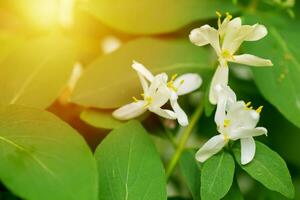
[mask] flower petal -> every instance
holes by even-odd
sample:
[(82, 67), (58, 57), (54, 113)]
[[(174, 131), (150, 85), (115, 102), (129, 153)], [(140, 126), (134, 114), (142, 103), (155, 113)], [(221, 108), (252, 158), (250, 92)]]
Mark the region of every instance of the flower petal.
[(182, 109), (179, 104), (178, 105), (177, 99), (171, 99), (170, 101), (172, 109), (173, 109), (176, 115), (178, 122), (181, 126), (187, 126), (188, 124), (188, 118), (186, 114)]
[(192, 30), (189, 36), (191, 42), (196, 45), (199, 46), (203, 46), (209, 44), (213, 47), (217, 54), (219, 55), (220, 51), (219, 34), (217, 30), (208, 25), (205, 25), (198, 28)]
[(176, 119), (176, 115), (173, 111), (165, 109), (157, 108), (150, 107), (149, 110), (154, 113), (164, 118), (171, 119)]
[(236, 102), (236, 95), (232, 89), (228, 86), (226, 85), (222, 85), (218, 84), (215, 88), (215, 91), (217, 95), (217, 107), (215, 115), (215, 121), (218, 126), (223, 126), (223, 123), (225, 118), (226, 112), (228, 108), (229, 107)]
[(143, 92), (146, 93), (147, 93), (149, 87), (148, 83), (145, 78), (144, 76), (139, 73), (138, 72), (138, 76), (143, 89)]
[(220, 84), (221, 85), (227, 85), (228, 83), (228, 79), (229, 71), (228, 67), (220, 66), (218, 66), (217, 70), (216, 70), (214, 75), (212, 79), (212, 81), (210, 86), (209, 99), (210, 103), (215, 104), (213, 105), (217, 104), (218, 93), (217, 92), (215, 89), (216, 86)]
[(148, 81), (152, 82), (154, 77), (150, 71), (142, 64), (136, 61), (133, 61), (132, 68), (145, 77)]
[(241, 55), (237, 55), (233, 56), (233, 59), (229, 61), (232, 62), (246, 65), (253, 66), (273, 66), (272, 61), (268, 59), (264, 59), (253, 55), (247, 54), (243, 54)]
[(152, 102), (150, 107), (155, 107), (159, 108), (165, 104), (169, 100), (171, 93), (170, 94), (170, 89), (165, 85), (160, 85), (157, 89), (157, 90), (152, 96)]
[(149, 89), (145, 94), (149, 96), (153, 96), (154, 94), (155, 93), (156, 93), (158, 88), (162, 86), (167, 84), (167, 81), (168, 77), (166, 73), (161, 73), (157, 75), (153, 78), (153, 80), (150, 85)]
[(178, 88), (177, 94), (179, 95), (183, 95), (191, 92), (197, 89), (201, 86), (202, 82), (202, 80), (200, 76), (198, 74), (194, 73), (188, 73), (180, 76), (174, 81), (174, 85), (177, 89)]
[(247, 36), (245, 39), (245, 41), (256, 41), (261, 39), (266, 36), (268, 32), (265, 26), (264, 25), (256, 24), (252, 26), (252, 30)]
[(208, 140), (198, 151), (195, 156), (196, 160), (200, 162), (204, 162), (209, 158), (220, 151), (224, 146), (225, 146), (226, 142), (223, 135), (217, 135)]
[(241, 41), (237, 39), (240, 33), (240, 30), (242, 26), (241, 23), (241, 18), (237, 17), (236, 17), (228, 23), (224, 37), (223, 43), (222, 46), (222, 50), (226, 50), (230, 52), (232, 54), (236, 53), (235, 52), (239, 47), (241, 43)]
[(234, 130), (233, 130), (229, 132), (229, 136), (231, 140), (235, 140), (245, 138), (258, 136), (263, 135), (267, 135), (267, 129), (263, 127), (259, 127), (255, 128), (241, 128)]
[(125, 105), (114, 111), (112, 115), (117, 119), (122, 120), (128, 120), (136, 117), (142, 114), (148, 109), (143, 106), (146, 104), (145, 101), (137, 101), (139, 102), (135, 102)]
[(244, 165), (245, 165), (252, 161), (255, 155), (255, 150), (256, 148), (254, 139), (251, 137), (247, 138), (244, 138), (240, 140), (241, 144), (241, 164)]

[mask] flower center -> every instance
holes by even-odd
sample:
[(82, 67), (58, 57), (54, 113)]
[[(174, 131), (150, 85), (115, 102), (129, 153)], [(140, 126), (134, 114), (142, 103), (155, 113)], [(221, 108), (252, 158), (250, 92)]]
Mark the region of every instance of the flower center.
[(232, 54), (231, 54), (229, 50), (225, 49), (226, 50), (222, 50), (221, 55), (222, 58), (226, 60), (234, 60), (234, 58)]
[(223, 124), (224, 128), (227, 128), (230, 124), (231, 123), (230, 120), (226, 119), (225, 119)]
[(146, 108), (152, 104), (153, 100), (153, 98), (149, 96), (145, 98), (146, 103), (145, 104), (143, 107), (144, 108)]
[(223, 134), (223, 135), (225, 142), (228, 142), (230, 138), (229, 138), (228, 134), (224, 133), (226, 134)]

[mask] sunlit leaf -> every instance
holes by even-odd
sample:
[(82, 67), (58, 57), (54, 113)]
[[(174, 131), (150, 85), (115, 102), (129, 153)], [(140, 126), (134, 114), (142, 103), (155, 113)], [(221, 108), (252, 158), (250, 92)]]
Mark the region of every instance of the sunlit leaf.
[(107, 111), (99, 111), (93, 110), (87, 109), (89, 110), (84, 110), (80, 115), (81, 120), (82, 120), (88, 124), (97, 128), (108, 129), (113, 129), (125, 123), (114, 118), (113, 119), (112, 113)]
[(106, 24), (118, 30), (134, 34), (153, 34), (171, 32), (176, 30), (196, 20), (207, 19), (216, 16), (214, 12), (219, 11), (224, 12), (237, 10), (237, 8), (232, 5), (231, 1), (221, 0), (212, 0), (208, 1), (202, 0), (182, 0), (175, 2), (171, 0), (154, 0), (150, 1), (146, 0), (121, 0), (123, 1), (115, 0), (90, 0), (92, 1), (87, 1), (83, 4), (83, 8)]
[(125, 200), (123, 199), (137, 200), (141, 199), (148, 200), (163, 200), (167, 199), (166, 194), (166, 181), (163, 166), (153, 143), (152, 142), (150, 137), (143, 128), (137, 121), (131, 121), (112, 131), (99, 145), (96, 150), (95, 156), (98, 164), (99, 178), (99, 188), (100, 200)]
[(223, 151), (212, 157), (205, 162), (201, 171), (201, 199), (204, 200), (217, 200), (225, 196), (229, 190), (232, 184), (233, 180), (235, 165), (233, 158), (230, 154), (224, 151)]
[(188, 150), (184, 151), (181, 157), (179, 162), (180, 168), (180, 170), (183, 175), (185, 179), (185, 181), (192, 195), (194, 200), (200, 200), (200, 168), (196, 160), (195, 159), (195, 155), (196, 151), (194, 150)]
[(121, 47), (120, 49), (106, 56), (100, 57), (93, 62), (87, 69), (79, 81), (75, 89), (71, 100), (75, 103), (85, 106), (103, 108), (115, 108), (132, 101), (132, 96), (138, 97), (142, 91), (138, 77), (136, 73), (131, 67), (133, 59), (142, 63), (154, 74), (166, 72), (170, 75), (176, 73), (180, 74), (186, 72), (199, 72), (205, 80), (207, 73), (204, 73), (212, 70), (209, 52), (205, 49), (196, 47), (187, 40), (165, 40), (146, 38), (141, 38), (130, 42)]
[(1, 93), (0, 104), (4, 105), (15, 104), (25, 105), (40, 108), (45, 108), (52, 104), (53, 102), (59, 95), (69, 78), (75, 59), (74, 51), (71, 42), (62, 37), (53, 35), (29, 41), (24, 47), (20, 48), (15, 52), (9, 55), (0, 65), (0, 89)]
[(254, 78), (257, 85), (263, 96), (272, 104), (289, 120), (299, 127), (300, 127), (300, 81), (299, 77), (300, 71), (300, 58), (299, 43), (300, 25), (299, 21), (294, 21), (291, 19), (276, 15), (272, 13), (268, 15), (262, 15), (258, 17), (249, 16), (245, 18), (250, 22), (254, 23), (258, 22), (266, 25), (270, 33), (261, 41), (249, 44), (244, 48), (245, 52), (261, 56), (272, 60), (274, 67), (258, 68), (253, 68)]
[(13, 105), (14, 106), (0, 107), (0, 157), (1, 161), (0, 170), (0, 180), (15, 194), (25, 199), (36, 200), (48, 200), (61, 199), (68, 200), (96, 200), (98, 195), (97, 192), (97, 173), (95, 160), (88, 146), (80, 135), (68, 125), (53, 115), (45, 111)]
[(7, 32), (0, 32), (0, 64), (9, 54), (15, 50), (25, 42), (25, 39), (21, 36)]
[(290, 174), (285, 162), (278, 154), (265, 145), (259, 142), (256, 142), (256, 153), (254, 158), (249, 164), (245, 165), (241, 165), (240, 158), (241, 154), (240, 153), (240, 145), (236, 145), (234, 149), (234, 153), (236, 160), (245, 171), (252, 177), (261, 183), (266, 187), (271, 190), (279, 192), (285, 196), (289, 198), (293, 198), (295, 193)]

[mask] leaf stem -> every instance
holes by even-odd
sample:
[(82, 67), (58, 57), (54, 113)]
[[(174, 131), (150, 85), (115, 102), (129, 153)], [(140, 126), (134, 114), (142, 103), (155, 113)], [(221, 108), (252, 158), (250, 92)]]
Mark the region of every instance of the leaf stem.
[(176, 150), (167, 167), (166, 172), (166, 176), (167, 180), (169, 179), (180, 158), (183, 151), (185, 147), (189, 137), (192, 132), (193, 129), (196, 124), (196, 123), (202, 114), (203, 110), (203, 105), (204, 104), (200, 103), (192, 116), (189, 124), (179, 139), (179, 141)]

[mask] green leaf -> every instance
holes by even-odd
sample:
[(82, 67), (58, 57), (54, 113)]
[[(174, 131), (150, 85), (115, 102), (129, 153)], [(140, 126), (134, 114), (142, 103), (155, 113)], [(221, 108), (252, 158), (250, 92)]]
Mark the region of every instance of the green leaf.
[(70, 42), (63, 37), (51, 35), (51, 36), (41, 38), (30, 41), (24, 46), (8, 56), (0, 65), (0, 88), (1, 92), (0, 105), (17, 104), (40, 108), (46, 108), (53, 103), (55, 99), (59, 96), (63, 88), (65, 87), (71, 73), (75, 58), (74, 51)]
[(185, 150), (180, 158), (179, 164), (181, 173), (182, 173), (185, 179), (185, 181), (192, 195), (194, 200), (200, 200), (200, 168), (196, 160), (195, 159), (195, 150)]
[(203, 167), (201, 173), (201, 199), (204, 200), (212, 200), (216, 199), (217, 200), (222, 198), (226, 195), (230, 188), (232, 184), (233, 180), (235, 165), (234, 161), (232, 157), (228, 152), (222, 151), (212, 157), (203, 164)]
[(227, 12), (225, 11), (236, 11), (237, 9), (230, 1), (222, 0), (212, 0), (208, 1), (202, 0), (184, 0), (175, 2), (171, 0), (154, 0), (150, 1), (146, 0), (124, 0), (120, 1), (114, 0), (90, 0), (92, 1), (87, 1), (82, 5), (85, 10), (93, 15), (106, 24), (118, 30), (133, 34), (152, 34), (172, 32), (188, 24), (197, 20), (206, 19), (216, 17), (215, 11)]
[(12, 106), (0, 107), (0, 145), (1, 149), (0, 156), (1, 163), (0, 168), (0, 179), (13, 193), (25, 199), (36, 200), (52, 200), (56, 199), (73, 200), (97, 200), (97, 172), (96, 163), (92, 153), (82, 137), (72, 128), (52, 114), (42, 110), (13, 105)]
[(245, 165), (241, 165), (240, 160), (241, 152), (239, 143), (234, 149), (234, 153), (236, 160), (240, 165), (248, 174), (261, 183), (266, 187), (271, 190), (276, 191), (280, 193), (289, 198), (293, 198), (295, 193), (290, 174), (285, 162), (278, 154), (270, 149), (265, 145), (259, 142), (256, 142), (256, 153), (254, 158), (249, 164)]
[(87, 69), (76, 86), (71, 99), (75, 103), (88, 107), (107, 108), (116, 108), (132, 101), (132, 96), (138, 97), (142, 91), (138, 77), (136, 73), (131, 67), (133, 59), (142, 63), (154, 74), (166, 72), (170, 75), (175, 73), (194, 72), (201, 72), (202, 78), (206, 79), (207, 74), (211, 73), (204, 73), (212, 70), (212, 66), (210, 62), (210, 54), (205, 48), (199, 48), (192, 44), (187, 40), (164, 40), (148, 38), (140, 38), (132, 41), (124, 45), (119, 49), (111, 54), (106, 56), (100, 57), (93, 62)]
[(252, 54), (267, 58), (272, 60), (274, 67), (252, 68), (256, 84), (264, 97), (272, 104), (289, 120), (297, 126), (300, 127), (300, 81), (299, 77), (300, 71), (300, 56), (299, 45), (300, 23), (272, 13), (268, 15), (261, 15), (255, 17), (251, 16), (247, 16), (246, 19), (253, 24), (258, 22), (266, 25), (268, 29), (269, 33), (266, 38), (258, 42), (253, 42), (250, 44), (245, 46), (244, 51)]
[(96, 149), (95, 156), (98, 164), (99, 178), (99, 188), (100, 200), (125, 200), (123, 199), (137, 200), (141, 199), (148, 200), (163, 200), (167, 199), (166, 192), (166, 180), (162, 163), (150, 137), (141, 125), (141, 124), (136, 121), (130, 121), (122, 126), (109, 133), (109, 134)]
[(113, 117), (111, 112), (107, 111), (98, 111), (90, 109), (88, 109), (81, 112), (80, 117), (81, 120), (92, 126), (97, 128), (108, 129), (108, 130), (113, 129), (122, 125), (125, 123), (114, 118)]
[(232, 184), (232, 185), (229, 191), (223, 199), (224, 200), (242, 200), (244, 199), (242, 194), (236, 181), (235, 180)]

